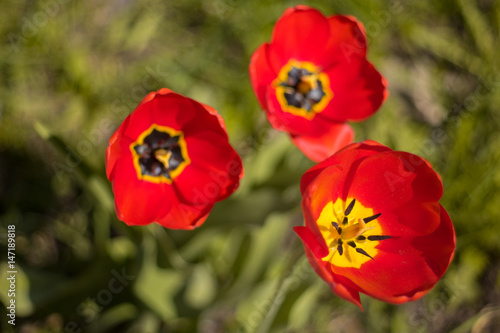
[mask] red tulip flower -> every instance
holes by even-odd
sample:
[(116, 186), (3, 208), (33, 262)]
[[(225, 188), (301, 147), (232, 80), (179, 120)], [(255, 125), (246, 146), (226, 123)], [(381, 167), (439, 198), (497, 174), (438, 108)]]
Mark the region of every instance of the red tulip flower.
[(310, 159), (319, 162), (353, 141), (354, 133), (352, 129), (346, 122), (363, 120), (375, 113), (387, 96), (385, 80), (379, 73), (366, 59), (366, 39), (363, 25), (353, 17), (339, 15), (328, 17), (323, 16), (318, 10), (303, 6), (287, 9), (275, 25), (271, 41), (260, 46), (251, 57), (249, 71), (253, 89), (272, 126), (276, 129), (288, 132), (294, 144)]
[(395, 151), (372, 141), (351, 144), (306, 172), (301, 179), (302, 207), (306, 225), (293, 228), (304, 244), (308, 259), (317, 274), (327, 282), (334, 293), (361, 307), (359, 292), (380, 300), (392, 303), (401, 303), (417, 299), (429, 291), (443, 275), (453, 256), (455, 245), (455, 234), (449, 215), (439, 203), (443, 190), (440, 177), (424, 159), (410, 153)]
[(130, 225), (143, 225), (155, 222), (172, 229), (192, 229), (202, 224), (207, 217), (215, 202), (225, 199), (235, 191), (243, 174), (241, 159), (229, 143), (223, 120), (214, 109), (166, 89), (162, 89), (157, 92), (148, 94), (135, 110), (125, 120), (111, 137), (106, 152), (106, 169), (108, 178), (112, 183), (115, 200), (115, 207), (118, 218)]

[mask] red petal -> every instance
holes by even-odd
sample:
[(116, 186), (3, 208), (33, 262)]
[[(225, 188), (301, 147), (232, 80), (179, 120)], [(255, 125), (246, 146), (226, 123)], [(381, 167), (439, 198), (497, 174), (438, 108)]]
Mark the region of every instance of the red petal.
[(303, 243), (305, 247), (307, 247), (313, 253), (315, 258), (320, 260), (329, 254), (329, 250), (325, 243), (324, 239), (320, 236), (315, 234), (308, 228), (304, 226), (298, 226), (293, 228), (293, 229), (299, 237)]
[(370, 140), (359, 143), (354, 143), (349, 145), (342, 149), (332, 156), (308, 170), (302, 177), (300, 186), (302, 195), (305, 189), (317, 176), (324, 168), (334, 165), (342, 165), (343, 168), (347, 170), (351, 167), (351, 165), (355, 160), (359, 159), (386, 151), (392, 151), (391, 149), (374, 141), (368, 141)]
[[(384, 224), (383, 229), (393, 235), (425, 235), (436, 229), (439, 223), (439, 210), (436, 203), (442, 193), (442, 186), (434, 171), (421, 159), (421, 165), (408, 164), (410, 157), (417, 157), (408, 153), (392, 152), (386, 152), (368, 157), (359, 162), (359, 166), (351, 167), (350, 174), (346, 175), (345, 192), (345, 199), (349, 196), (355, 197), (363, 205), (374, 209), (374, 213), (381, 213), (380, 222)], [(425, 199), (430, 204), (423, 204), (421, 199)], [(430, 199), (435, 199), (434, 203)]]
[(342, 123), (332, 123), (329, 128), (328, 132), (321, 133), (315, 136), (299, 135), (291, 135), (292, 141), (307, 157), (316, 162), (320, 162), (330, 156), (343, 147), (351, 143), (354, 137), (354, 131), (348, 124)]
[[(358, 144), (352, 144), (306, 172), (301, 179), (301, 192), (305, 196), (307, 192), (316, 197), (324, 195), (318, 188), (325, 188), (329, 196), (326, 200), (331, 200), (333, 193), (340, 193), (341, 198), (354, 197), (366, 207), (372, 208), (374, 213), (382, 213), (380, 220), (384, 225), (384, 230), (393, 236), (410, 235), (422, 235), (429, 234), (438, 226), (439, 220), (437, 201), (440, 197), (442, 192), (442, 186), (434, 171), (425, 163), (411, 165), (409, 157), (415, 160), (414, 155), (392, 151), (387, 147), (369, 142)], [(337, 181), (336, 185), (331, 185), (325, 176), (319, 177), (324, 171), (327, 166), (342, 165), (345, 169), (341, 175), (336, 175)], [(314, 192), (305, 189), (312, 186)], [(320, 198), (313, 199), (323, 203)], [(338, 186), (337, 190), (331, 186)], [(423, 219), (426, 223), (422, 224)]]
[(305, 251), (309, 262), (313, 269), (321, 278), (327, 282), (331, 289), (335, 294), (348, 301), (358, 306), (362, 309), (359, 294), (359, 290), (352, 282), (348, 280), (343, 277), (334, 275), (326, 266), (330, 264), (324, 262), (320, 259), (316, 259), (316, 258), (308, 247), (304, 245)]
[(123, 126), (128, 122), (129, 118), (128, 116), (122, 124), (114, 133), (111, 137), (106, 151), (105, 163), (106, 167), (106, 173), (109, 181), (113, 181), (113, 173), (115, 166), (117, 162), (120, 158), (125, 157), (131, 156), (130, 148), (131, 141), (122, 135)]
[(396, 236), (407, 235), (427, 235), (438, 227), (440, 218), (439, 211), (439, 205), (437, 202), (431, 203), (419, 203), (412, 199), (412, 201), (396, 209), (389, 215), (381, 217), (381, 221), (385, 224), (384, 229), (388, 234)]
[(412, 182), (416, 176), (415, 174), (406, 170), (401, 160), (392, 152), (384, 152), (356, 160), (351, 166), (344, 185), (344, 198), (350, 196), (355, 198), (366, 207), (372, 208), (383, 214), (407, 203), (412, 199), (413, 192), (411, 186)]
[(441, 179), (437, 173), (433, 170), (431, 165), (424, 159), (416, 155), (398, 151), (394, 154), (401, 159), (405, 167), (405, 169), (416, 174), (416, 177), (412, 184), (414, 199), (418, 201), (431, 202), (436, 202), (440, 200), (442, 196), (443, 190)]
[(360, 291), (374, 298), (388, 302), (398, 302), (397, 297), (402, 296), (406, 296), (407, 300), (415, 295), (415, 293), (424, 290), (429, 290), (438, 280), (432, 269), (427, 266), (424, 258), (417, 256), (404, 256), (397, 254), (386, 253), (382, 254), (378, 254), (375, 259), (367, 262), (359, 269), (332, 266), (333, 272), (350, 280), (361, 289)]
[(189, 122), (184, 123), (182, 130), (186, 138), (199, 135), (197, 133), (203, 132), (212, 131), (225, 139), (226, 143), (228, 140), (228, 136), (226, 131), (224, 122), (222, 118), (215, 109), (211, 107), (197, 102), (191, 99), (185, 98), (186, 103), (189, 103), (189, 108), (193, 111), (194, 115)]
[[(379, 219), (384, 231), (390, 235), (418, 235), (429, 234), (438, 226), (439, 217), (431, 207), (426, 208), (415, 200), (412, 187), (416, 174), (406, 170), (401, 160), (392, 152), (385, 152), (354, 161), (345, 179), (343, 194), (343, 198), (353, 197), (366, 207), (372, 208), (375, 214), (382, 214)], [(427, 219), (425, 224), (418, 217)]]
[(113, 190), (115, 197), (115, 204), (118, 208), (117, 213), (124, 222), (130, 225), (142, 225), (154, 222), (166, 215), (172, 206), (172, 200), (174, 193), (171, 185), (164, 183), (157, 184), (147, 181), (137, 179), (137, 173), (133, 165), (132, 157), (128, 158), (121, 158), (115, 166), (113, 184)]
[(152, 100), (158, 95), (165, 95), (174, 92), (169, 89), (165, 88), (162, 88), (155, 92), (151, 92), (148, 94), (146, 96), (139, 104), (139, 105), (143, 104)]
[(332, 64), (340, 64), (338, 63), (350, 64), (353, 58), (357, 57), (362, 58), (366, 57), (367, 46), (364, 27), (357, 19), (351, 16), (336, 15), (328, 18), (330, 33), (328, 42), (323, 53), (324, 56), (320, 63), (322, 64), (324, 70), (328, 69)]
[[(452, 259), (455, 246), (455, 235), (451, 221), (445, 210), (441, 208), (441, 222), (436, 230), (432, 234), (419, 237), (402, 237), (398, 239), (390, 239), (382, 241), (378, 247), (379, 251), (374, 260), (366, 263), (359, 269), (332, 267), (334, 273), (339, 274), (351, 280), (360, 287), (361, 291), (372, 297), (388, 302), (397, 303), (418, 299), (431, 289), (443, 275)], [(399, 247), (399, 251), (395, 250)]]
[(127, 127), (124, 128), (124, 135), (134, 141), (146, 130), (150, 128), (154, 124), (170, 127), (175, 130), (180, 130), (189, 122), (195, 118), (196, 112), (193, 107), (192, 100), (183, 96), (173, 93), (169, 93), (165, 95), (156, 94), (152, 100), (140, 104), (130, 116), (130, 120)]
[(360, 299), (359, 292), (358, 288), (352, 287), (350, 281), (339, 276), (334, 279), (338, 281), (337, 283), (333, 282), (329, 283), (330, 288), (335, 294), (348, 301), (358, 306), (362, 310), (363, 310)]
[(260, 46), (253, 54), (250, 60), (249, 71), (250, 78), (253, 89), (259, 101), (260, 105), (262, 109), (266, 109), (266, 92), (267, 88), (277, 76), (271, 67), (268, 60), (269, 44), (266, 43)]
[(191, 162), (174, 181), (175, 187), (185, 203), (206, 204), (215, 202), (225, 198), (235, 191), (238, 186), (243, 173), (241, 160), (239, 156), (229, 144), (226, 138), (218, 133), (210, 131), (206, 131), (195, 135), (186, 136), (187, 149)]
[(440, 205), (440, 212), (441, 222), (438, 228), (430, 235), (415, 238), (411, 245), (420, 250), (425, 258), (427, 264), (434, 272), (439, 279), (443, 276), (453, 257), (456, 242), (456, 238), (452, 222), (446, 210)]
[(180, 202), (175, 202), (172, 207), (172, 208), (165, 217), (157, 221), (158, 223), (167, 228), (172, 229), (178, 229), (191, 230), (199, 226), (205, 222), (214, 204), (197, 206), (187, 205)]
[(333, 93), (333, 97), (327, 106), (321, 113), (321, 115), (335, 121), (343, 122), (349, 120), (362, 120), (370, 116), (376, 112), (388, 95), (386, 88), (387, 84), (385, 80), (380, 74), (369, 62), (362, 58), (355, 58), (348, 64), (344, 64), (330, 67), (326, 73), (329, 77), (330, 81), (330, 88)]
[[(223, 134), (227, 139), (228, 137), (227, 132), (224, 120), (222, 116), (212, 107), (208, 105), (192, 100), (192, 103), (201, 105), (210, 115), (215, 117), (218, 122), (219, 127), (222, 129), (221, 134)], [(206, 123), (204, 129), (208, 128)], [(198, 119), (199, 115), (197, 118)], [(209, 117), (212, 118), (214, 117)]]
[(302, 204), (302, 208), (306, 225), (311, 231), (317, 235), (322, 237), (316, 222), (325, 206), (330, 202), (335, 202), (336, 200), (341, 194), (342, 187), (340, 185), (342, 182), (343, 166), (339, 165), (335, 165), (324, 169), (308, 187), (304, 189)]
[(330, 27), (327, 19), (322, 13), (315, 9), (304, 6), (299, 6), (287, 9), (280, 19), (276, 23), (269, 49), (269, 58), (276, 74), (292, 58), (298, 61), (308, 61), (321, 66), (320, 60), (324, 57), (323, 53), (330, 36)]

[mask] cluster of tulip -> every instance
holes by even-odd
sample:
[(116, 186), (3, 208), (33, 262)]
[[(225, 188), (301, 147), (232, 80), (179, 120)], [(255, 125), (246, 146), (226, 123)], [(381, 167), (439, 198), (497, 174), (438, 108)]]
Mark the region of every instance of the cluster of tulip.
[[(271, 41), (260, 46), (251, 57), (249, 71), (251, 83), (258, 100), (272, 126), (289, 134), (293, 143), (310, 159), (319, 163), (306, 172), (301, 179), (302, 209), (306, 225), (293, 228), (304, 244), (306, 254), (312, 267), (337, 295), (361, 307), (359, 292), (386, 302), (401, 303), (417, 299), (429, 291), (443, 275), (452, 259), (455, 248), (455, 234), (450, 218), (439, 202), (443, 191), (441, 179), (426, 160), (413, 154), (397, 151), (373, 141), (353, 143), (354, 131), (347, 122), (364, 120), (376, 112), (387, 97), (387, 82), (366, 58), (367, 46), (363, 25), (352, 17), (339, 15), (326, 17), (316, 9), (303, 6), (287, 9), (275, 25)], [(242, 161), (229, 142), (223, 118), (212, 108), (164, 88), (148, 95), (112, 135), (106, 153), (106, 171), (113, 188), (117, 217), (129, 225), (145, 225), (155, 222), (172, 229), (194, 229), (204, 222), (215, 203), (228, 197), (236, 190), (243, 175)]]

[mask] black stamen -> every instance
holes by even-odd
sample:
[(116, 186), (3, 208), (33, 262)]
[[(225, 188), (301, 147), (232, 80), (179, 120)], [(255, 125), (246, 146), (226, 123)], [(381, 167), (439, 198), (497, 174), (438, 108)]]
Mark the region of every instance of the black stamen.
[(320, 102), (321, 100), (326, 94), (323, 90), (322, 82), (318, 79), (315, 80), (316, 86), (314, 87), (310, 86), (308, 91), (304, 91), (299, 88), (299, 85), (304, 82), (303, 77), (314, 75), (314, 74), (303, 68), (292, 67), (288, 73), (287, 81), (279, 83), (279, 85), (286, 88), (284, 94), (284, 96), (288, 105), (303, 109), (310, 112), (315, 104)]
[(366, 240), (366, 237), (361, 235), (362, 236), (358, 236), (356, 239), (359, 241), (363, 241)]
[(343, 228), (339, 227), (337, 229), (338, 234), (340, 235), (342, 233), (342, 229)]
[(344, 225), (348, 223), (348, 219), (349, 218), (345, 217), (344, 216), (342, 224)]
[(365, 223), (368, 223), (376, 219), (381, 216), (381, 213), (379, 213), (377, 214), (363, 219)]
[(356, 201), (356, 199), (353, 199), (350, 203), (346, 209), (344, 214), (346, 215), (344, 216), (348, 216), (351, 213)]
[(372, 236), (368, 236), (368, 240), (373, 241), (378, 241), (385, 240), (391, 238), (391, 236), (381, 235), (370, 235)]
[[(145, 137), (142, 144), (138, 144), (133, 147), (138, 156), (138, 160), (142, 175), (157, 177), (162, 176), (166, 178), (171, 179), (170, 173), (180, 166), (181, 163), (185, 161), (179, 142), (181, 138), (180, 136), (172, 136), (165, 132), (160, 131), (155, 128)], [(159, 161), (155, 154), (160, 148), (170, 153), (167, 163)]]
[(338, 223), (332, 221), (331, 223), (334, 228), (337, 229), (339, 227)]
[(337, 249), (340, 255), (342, 256), (343, 254), (343, 249), (342, 244), (339, 243), (337, 247)]
[(356, 248), (356, 252), (357, 252), (370, 258), (373, 260), (375, 259), (372, 257), (362, 249), (360, 248)]
[(350, 241), (346, 243), (348, 244), (348, 245), (354, 248), (356, 248), (356, 243), (354, 241)]

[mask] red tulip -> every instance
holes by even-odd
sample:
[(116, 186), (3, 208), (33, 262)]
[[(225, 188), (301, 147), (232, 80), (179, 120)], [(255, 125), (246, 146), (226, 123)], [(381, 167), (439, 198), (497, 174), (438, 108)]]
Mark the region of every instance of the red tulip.
[(207, 217), (215, 202), (225, 199), (235, 191), (243, 174), (241, 159), (229, 143), (223, 120), (214, 109), (166, 89), (162, 89), (157, 92), (148, 94), (135, 110), (125, 120), (111, 137), (106, 152), (106, 168), (108, 179), (112, 182), (116, 212), (119, 219), (130, 225), (143, 225), (155, 222), (172, 229), (192, 229), (202, 224)]
[(413, 154), (397, 151), (372, 141), (351, 144), (306, 172), (301, 179), (302, 207), (306, 225), (293, 228), (303, 242), (309, 261), (319, 276), (327, 282), (334, 293), (361, 307), (359, 292), (380, 300), (392, 303), (402, 303), (420, 298), (431, 289), (443, 275), (452, 259), (455, 247), (455, 234), (450, 218), (445, 210), (439, 203), (443, 190), (440, 178), (427, 161)]
[(363, 120), (375, 113), (387, 96), (386, 81), (366, 59), (366, 40), (363, 25), (353, 17), (340, 15), (328, 17), (323, 16), (318, 10), (303, 6), (287, 9), (275, 25), (271, 41), (260, 46), (251, 57), (249, 69), (250, 77), (254, 91), (272, 126), (276, 129), (288, 132), (293, 142), (306, 156), (315, 161), (321, 161), (352, 141), (354, 136), (353, 129), (345, 122)]

